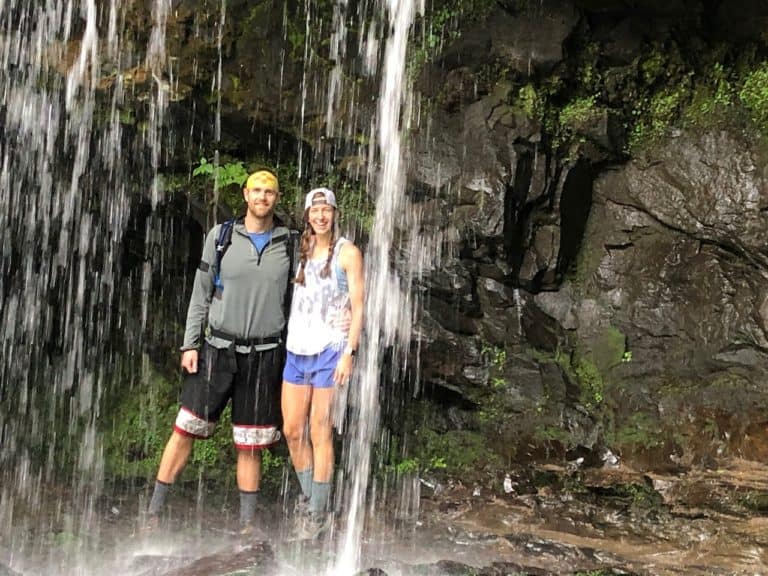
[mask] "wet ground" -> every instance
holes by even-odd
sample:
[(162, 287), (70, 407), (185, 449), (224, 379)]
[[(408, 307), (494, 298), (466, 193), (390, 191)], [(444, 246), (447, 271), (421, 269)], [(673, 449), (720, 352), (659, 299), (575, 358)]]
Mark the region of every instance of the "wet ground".
[(474, 539), (493, 539), (504, 550), (499, 557), (527, 567), (537, 567), (556, 574), (612, 568), (619, 573), (665, 575), (768, 574), (768, 467), (752, 462), (732, 460), (710, 469), (694, 469), (682, 474), (642, 474), (625, 468), (572, 471), (557, 466), (543, 467), (538, 471), (552, 482), (529, 491), (523, 486), (504, 496), (456, 498), (452, 509), (447, 496), (440, 502), (422, 499), (422, 517), (449, 520), (457, 535), (453, 540), (470, 542)]
[[(384, 503), (361, 544), (363, 574), (382, 576), (427, 576), (536, 574), (743, 575), (768, 574), (768, 466), (733, 459), (709, 468), (692, 469), (680, 474), (642, 474), (625, 467), (581, 470), (573, 466), (540, 466), (511, 474), (505, 489), (500, 481), (486, 486), (424, 478), (409, 486), (409, 498)], [(235, 523), (232, 504), (218, 505), (204, 500), (190, 501), (188, 497), (174, 500), (164, 526), (150, 533), (140, 529), (134, 496), (113, 499), (99, 508), (94, 528), (75, 530), (60, 509), (36, 526), (28, 522), (2, 529), (0, 540), (0, 576), (23, 574), (161, 576), (247, 574), (286, 576), (313, 574), (355, 574), (353, 569), (336, 568), (338, 531), (321, 542), (290, 542), (291, 519), (287, 503), (271, 503), (263, 539), (244, 538), (230, 531)], [(336, 529), (344, 530), (341, 518)]]

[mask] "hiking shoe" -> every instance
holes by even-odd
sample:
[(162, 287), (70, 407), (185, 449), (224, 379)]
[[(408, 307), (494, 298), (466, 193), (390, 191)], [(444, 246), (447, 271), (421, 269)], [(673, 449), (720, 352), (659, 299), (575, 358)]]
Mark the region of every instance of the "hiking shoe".
[(302, 494), (297, 499), (294, 506), (294, 515), (298, 517), (305, 517), (309, 512), (309, 504), (310, 498)]
[(332, 518), (330, 514), (322, 513), (313, 513), (311, 512), (304, 517), (297, 530), (297, 540), (316, 540), (331, 529), (332, 525)]
[(144, 519), (140, 523), (138, 531), (141, 534), (150, 535), (158, 531), (160, 527), (160, 516), (156, 514), (147, 514)]
[(290, 530), (290, 540), (300, 540), (303, 533), (303, 527), (306, 520), (309, 515), (309, 497), (302, 495), (300, 495), (296, 500), (294, 504), (292, 526)]
[(254, 521), (249, 521), (251, 522), (241, 523), (238, 534), (243, 540), (267, 541), (267, 535), (259, 524)]

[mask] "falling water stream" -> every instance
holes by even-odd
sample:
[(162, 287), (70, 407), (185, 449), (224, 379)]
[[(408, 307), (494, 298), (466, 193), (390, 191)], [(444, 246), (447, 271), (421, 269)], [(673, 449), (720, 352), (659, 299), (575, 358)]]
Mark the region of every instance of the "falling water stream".
[[(28, 514), (52, 490), (70, 487), (56, 498), (68, 533), (98, 532), (95, 504), (103, 490), (103, 458), (96, 425), (103, 396), (119, 378), (140, 379), (143, 365), (142, 334), (148, 329), (153, 275), (156, 271), (152, 248), (160, 239), (163, 224), (154, 210), (164, 200), (160, 172), (165, 157), (164, 123), (175, 72), (166, 49), (166, 30), (171, 0), (153, 0), (150, 29), (143, 58), (120, 28), (124, 18), (119, 2), (99, 3), (94, 0), (30, 3), (20, 0), (0, 1), (0, 53), (6, 73), (0, 76), (3, 105), (0, 141), (0, 232), (3, 236), (0, 285), (1, 356), (0, 397), (3, 415), (1, 433), (0, 514), (3, 542), (19, 556), (41, 552), (19, 539), (19, 522), (55, 522), (43, 515)], [(367, 510), (372, 445), (378, 432), (378, 390), (383, 351), (407, 345), (413, 304), (409, 295), (410, 275), (399, 276), (391, 259), (395, 229), (418, 231), (404, 200), (405, 171), (401, 139), (407, 99), (405, 61), (409, 32), (417, 7), (413, 0), (389, 0), (374, 7), (386, 14), (380, 40), (373, 31), (361, 43), (371, 73), (380, 42), (386, 42), (377, 118), (372, 126), (371, 155), (379, 160), (370, 178), (376, 203), (376, 219), (367, 252), (367, 326), (357, 384), (352, 395), (341, 489), (347, 519), (328, 573), (349, 574), (358, 566)], [(335, 108), (340, 105), (346, 44), (346, 2), (334, 7), (331, 58), (336, 64), (328, 76), (327, 125), (332, 128)], [(123, 243), (134, 205), (146, 203), (153, 209), (146, 221), (144, 263), (131, 271), (123, 270)], [(147, 75), (146, 122), (140, 132), (125, 128), (120, 111), (138, 73)], [(221, 0), (218, 34), (218, 68), (215, 74), (216, 114), (215, 136), (217, 147), (221, 137), (222, 34), (226, 16), (226, 0)], [(75, 547), (75, 556), (57, 562), (64, 574), (86, 564), (87, 549)], [(62, 421), (70, 422), (64, 437), (54, 436)], [(308, 3), (307, 42), (311, 40)], [(64, 458), (76, 461), (73, 467), (64, 466)], [(44, 533), (45, 526), (27, 526)]]
[(350, 440), (347, 449), (347, 476), (349, 480), (347, 504), (348, 518), (335, 573), (349, 574), (359, 567), (360, 549), (371, 460), (372, 445), (379, 428), (379, 385), (384, 350), (389, 347), (405, 343), (410, 335), (411, 317), (408, 295), (409, 289), (393, 271), (392, 248), (395, 229), (418, 231), (418, 224), (411, 221), (414, 212), (406, 208), (404, 198), (406, 175), (401, 138), (403, 105), (405, 100), (405, 70), (409, 31), (416, 11), (415, 0), (388, 0), (385, 4), (389, 20), (389, 36), (386, 42), (382, 80), (379, 98), (377, 139), (380, 155), (380, 171), (376, 179), (376, 212), (370, 241), (366, 253), (366, 336), (363, 342), (358, 376), (352, 388), (354, 409), (351, 418)]
[[(0, 76), (0, 232), (3, 248), (0, 257), (0, 406), (3, 415), (0, 430), (0, 536), (22, 555), (28, 543), (14, 541), (36, 522), (45, 524), (50, 518), (28, 514), (55, 490), (61, 490), (59, 518), (73, 534), (96, 528), (95, 503), (103, 488), (103, 458), (96, 426), (101, 402), (108, 388), (128, 371), (140, 372), (141, 361), (125, 366), (125, 358), (141, 357), (142, 335), (146, 326), (146, 300), (151, 287), (151, 267), (148, 263), (129, 274), (123, 270), (123, 242), (134, 205), (144, 201), (155, 207), (162, 198), (157, 173), (162, 161), (162, 133), (168, 97), (164, 35), (170, 0), (157, 0), (152, 6), (152, 26), (143, 62), (123, 48), (119, 3), (84, 0), (33, 2), (11, 0), (0, 2), (0, 56), (4, 72)], [(127, 133), (119, 117), (128, 86), (122, 70), (140, 66), (152, 79), (147, 90), (147, 121), (141, 133)], [(145, 235), (153, 237), (151, 219)]]

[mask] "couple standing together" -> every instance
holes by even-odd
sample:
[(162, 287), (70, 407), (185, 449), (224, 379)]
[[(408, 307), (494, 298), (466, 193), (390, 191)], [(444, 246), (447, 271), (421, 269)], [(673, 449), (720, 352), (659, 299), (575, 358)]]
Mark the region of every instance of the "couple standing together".
[(334, 193), (325, 187), (312, 190), (306, 197), (303, 219), (305, 228), (296, 246), (295, 236), (273, 213), (280, 196), (277, 176), (263, 169), (248, 176), (243, 192), (247, 212), (243, 218), (214, 227), (207, 235), (188, 310), (181, 363), (185, 376), (180, 408), (171, 437), (163, 453), (148, 514), (150, 524), (156, 524), (170, 487), (187, 462), (195, 439), (209, 438), (228, 401), (232, 401), (233, 440), (237, 451), (237, 481), (240, 497), (240, 524), (243, 535), (256, 530), (256, 512), (261, 479), (261, 450), (279, 442), (283, 430), (302, 493), (297, 537), (314, 539), (329, 527), (329, 504), (334, 463), (332, 406), (335, 389), (347, 385), (352, 372), (363, 323), (363, 264), (360, 249), (338, 234), (338, 208)]

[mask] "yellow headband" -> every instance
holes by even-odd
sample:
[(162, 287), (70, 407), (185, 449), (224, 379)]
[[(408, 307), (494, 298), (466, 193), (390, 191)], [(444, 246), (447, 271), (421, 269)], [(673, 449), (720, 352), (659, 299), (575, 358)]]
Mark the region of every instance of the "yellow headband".
[(277, 178), (274, 174), (267, 170), (260, 170), (250, 175), (247, 180), (245, 186), (246, 189), (251, 189), (257, 187), (263, 187), (265, 186), (270, 187), (279, 192), (279, 186)]

